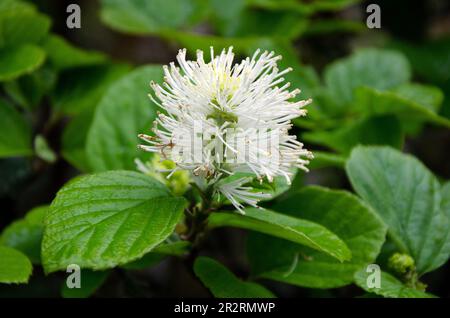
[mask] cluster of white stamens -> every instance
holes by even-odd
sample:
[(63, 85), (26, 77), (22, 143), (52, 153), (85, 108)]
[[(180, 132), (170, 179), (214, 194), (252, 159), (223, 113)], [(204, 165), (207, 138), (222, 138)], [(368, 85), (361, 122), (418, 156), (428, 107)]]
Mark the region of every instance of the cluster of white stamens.
[[(180, 169), (192, 171), (192, 175), (215, 181), (224, 176), (232, 175), (238, 172), (249, 173), (262, 180), (265, 176), (270, 183), (277, 176), (284, 176), (290, 183), (292, 167), (296, 167), (306, 170), (307, 159), (313, 157), (294, 136), (287, 133), (291, 127), (291, 119), (307, 114), (303, 107), (312, 100), (290, 102), (301, 90), (288, 91), (289, 83), (281, 85), (284, 80), (282, 76), (292, 69), (278, 71), (277, 62), (281, 57), (273, 53), (256, 51), (252, 58), (248, 58), (237, 64), (233, 64), (234, 56), (231, 47), (216, 57), (211, 47), (211, 61), (205, 62), (202, 50), (197, 52), (197, 61), (186, 60), (186, 49), (181, 50), (177, 56), (178, 67), (173, 63), (164, 67), (164, 85), (150, 83), (156, 97), (150, 96), (153, 102), (163, 109), (165, 114), (159, 112), (153, 130), (155, 136), (139, 135), (149, 145), (139, 145), (144, 150), (158, 153), (165, 159), (173, 160), (176, 164), (175, 171)], [(243, 185), (249, 181), (246, 177), (216, 188), (242, 212), (241, 202), (255, 206), (261, 196)]]

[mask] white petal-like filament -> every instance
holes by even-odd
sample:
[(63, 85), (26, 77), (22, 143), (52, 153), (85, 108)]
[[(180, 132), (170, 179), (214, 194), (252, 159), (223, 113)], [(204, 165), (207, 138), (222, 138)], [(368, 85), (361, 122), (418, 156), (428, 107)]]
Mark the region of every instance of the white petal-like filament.
[[(153, 130), (154, 136), (138, 135), (147, 145), (139, 145), (142, 150), (159, 153), (164, 159), (174, 160), (178, 169), (190, 170), (193, 175), (216, 181), (219, 176), (233, 174), (237, 172), (251, 173), (259, 179), (266, 178), (271, 181), (277, 176), (283, 176), (290, 182), (293, 166), (307, 171), (306, 166), (312, 156), (294, 136), (287, 133), (292, 125), (290, 120), (307, 114), (304, 108), (311, 100), (292, 101), (301, 90), (297, 89), (289, 91), (290, 83), (284, 83), (283, 76), (292, 70), (290, 68), (280, 71), (277, 66), (277, 61), (282, 58), (271, 52), (262, 52), (258, 50), (251, 56), (235, 64), (232, 47), (216, 55), (211, 47), (210, 61), (206, 62), (203, 51), (197, 51), (197, 59), (193, 61), (186, 59), (186, 49), (180, 50), (177, 56), (178, 67), (173, 63), (164, 67), (164, 84), (151, 83), (154, 94), (149, 97), (164, 110), (164, 114), (158, 114)], [(243, 178), (227, 186), (221, 186), (218, 190), (242, 213), (243, 203), (255, 206), (264, 195), (258, 194), (243, 186)], [(200, 144), (189, 137), (201, 135)], [(246, 146), (237, 148), (236, 144)]]

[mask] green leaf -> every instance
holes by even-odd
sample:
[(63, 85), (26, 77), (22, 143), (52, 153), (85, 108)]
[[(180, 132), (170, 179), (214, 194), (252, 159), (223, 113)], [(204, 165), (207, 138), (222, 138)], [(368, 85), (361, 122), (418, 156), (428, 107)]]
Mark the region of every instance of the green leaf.
[(444, 92), (444, 100), (441, 108), (440, 115), (448, 119), (450, 119), (450, 80), (449, 80), (443, 84), (442, 85), (441, 87), (443, 92)]
[(104, 23), (116, 30), (128, 33), (141, 35), (146, 34), (154, 34), (173, 29), (180, 29), (190, 26), (205, 4), (200, 0), (131, 0), (127, 1), (115, 0), (102, 0), (101, 18)]
[(101, 171), (117, 169), (126, 169), (135, 170), (135, 157), (147, 161), (150, 155), (137, 148), (139, 142), (137, 134), (148, 132), (156, 115), (156, 107), (148, 97), (150, 80), (162, 81), (162, 67), (158, 65), (140, 67), (111, 85), (97, 107), (93, 122), (88, 134), (86, 149), (91, 168), (95, 171)]
[(291, 39), (295, 38), (305, 31), (308, 22), (306, 18), (297, 12), (291, 11), (282, 11), (276, 12), (264, 10), (259, 10), (249, 9), (247, 1), (237, 0), (230, 0), (226, 1), (216, 0), (209, 0), (211, 14), (210, 21), (215, 27), (220, 35), (227, 37), (251, 37), (258, 36)]
[(95, 271), (83, 269), (80, 271), (81, 288), (68, 288), (65, 280), (61, 290), (62, 297), (67, 298), (87, 298), (93, 294), (97, 289), (101, 287), (108, 277), (110, 271)]
[(10, 3), (0, 7), (0, 49), (7, 47), (19, 46), (25, 44), (38, 43), (48, 32), (51, 23), (48, 17), (36, 11), (32, 5), (19, 1), (13, 4), (9, 1), (2, 0)]
[(26, 11), (35, 12), (36, 9), (35, 6), (28, 2), (26, 2), (19, 0), (3, 0), (0, 4), (0, 11), (8, 13), (9, 12), (22, 11)]
[(432, 271), (446, 262), (450, 254), (450, 242), (449, 238), (450, 222), (448, 211), (444, 210), (447, 201), (442, 199), (441, 186), (435, 176), (419, 161), (415, 158), (388, 147), (358, 147), (353, 150), (347, 163), (346, 170), (352, 185), (355, 190), (365, 201), (369, 203), (388, 226), (390, 235), (401, 252), (411, 255), (415, 261), (417, 270), (421, 274)]
[(387, 115), (389, 116), (382, 116), (365, 118), (336, 129), (329, 131), (314, 131), (303, 134), (304, 140), (321, 145), (326, 146), (340, 153), (347, 154), (358, 144), (367, 145), (389, 145), (397, 148), (401, 148), (403, 141), (403, 135), (401, 125), (396, 117)]
[(292, 39), (297, 37), (306, 30), (308, 22), (304, 17), (294, 12), (275, 12), (255, 10), (245, 10), (238, 16), (236, 16), (229, 20), (224, 31), (224, 36), (231, 37), (253, 37), (258, 36)]
[(6, 82), (3, 85), (4, 90), (13, 101), (22, 107), (29, 110), (35, 110), (40, 103), (43, 97), (49, 93), (53, 88), (56, 82), (57, 76), (56, 72), (48, 66), (44, 65), (32, 73), (21, 76), (14, 80)]
[(230, 0), (226, 2), (219, 0), (208, 0), (208, 4), (210, 8), (210, 21), (213, 25), (219, 34), (224, 35), (230, 35), (230, 24), (232, 24), (234, 19), (242, 14), (247, 6), (247, 2), (240, 0)]
[(12, 80), (24, 74), (27, 74), (32, 72), (42, 65), (45, 59), (45, 52), (37, 46), (26, 44), (28, 45), (24, 45), (5, 49), (0, 49), (0, 81), (7, 81)]
[(346, 161), (346, 157), (341, 155), (320, 151), (313, 151), (314, 159), (310, 161), (310, 163), (308, 166), (309, 169), (317, 169), (331, 167), (344, 168), (345, 166)]
[(64, 114), (76, 115), (86, 111), (93, 111), (105, 93), (111, 85), (129, 71), (129, 66), (122, 64), (103, 64), (101, 65), (87, 66), (64, 71), (60, 74), (58, 82), (52, 97), (52, 101), (56, 110)]
[(359, 0), (323, 0), (307, 1), (285, 0), (248, 0), (250, 4), (256, 7), (272, 10), (285, 10), (296, 11), (300, 13), (307, 14), (312, 14), (319, 11), (336, 11), (341, 9), (352, 4), (359, 2)]
[(428, 88), (417, 85), (403, 85), (392, 91), (381, 91), (365, 87), (358, 88), (355, 92), (355, 103), (354, 111), (360, 114), (364, 114), (368, 116), (392, 114), (396, 115), (402, 122), (408, 131), (408, 124), (419, 124), (424, 122), (428, 122), (447, 127), (450, 127), (450, 120), (446, 118), (439, 116), (436, 111), (439, 107), (442, 100), (442, 93), (438, 90), (434, 88)]
[(348, 57), (337, 61), (333, 63), (326, 68), (324, 78), (329, 96), (333, 101), (342, 107), (352, 101), (354, 89), (358, 87), (365, 86), (380, 90), (384, 90), (389, 89), (407, 82), (411, 79), (411, 73), (410, 66), (407, 60), (402, 54), (395, 51), (375, 49), (363, 49)]
[(355, 281), (357, 285), (366, 291), (378, 295), (385, 297), (392, 298), (433, 298), (436, 296), (408, 287), (391, 275), (385, 272), (381, 272), (380, 284), (380, 288), (369, 288), (367, 282), (369, 275), (374, 275), (371, 273), (367, 273), (364, 269), (355, 273)]
[(1, 99), (0, 100), (0, 127), (2, 127), (2, 134), (0, 134), (0, 158), (6, 157), (23, 156), (27, 156), (32, 154), (31, 139), (31, 130), (27, 123), (20, 113), (19, 113), (11, 106)]
[(189, 249), (191, 245), (190, 242), (186, 241), (176, 241), (174, 242), (170, 242), (164, 243), (156, 247), (153, 251), (154, 253), (158, 253), (166, 255), (180, 256), (185, 254), (188, 253)]
[[(449, 125), (450, 121), (443, 118), (437, 115), (444, 99), (444, 94), (439, 88), (425, 85), (411, 83), (402, 85), (391, 90), (402, 99), (409, 101), (409, 104), (414, 104), (414, 107), (409, 106), (409, 113), (400, 111), (398, 117), (403, 120), (403, 125), (404, 129), (407, 133), (414, 134), (420, 132), (423, 123), (428, 122), (444, 125)], [(412, 119), (409, 118), (413, 115)]]
[(443, 92), (439, 88), (432, 86), (412, 83), (408, 83), (399, 86), (392, 90), (395, 93), (399, 96), (407, 100), (414, 101), (414, 102), (431, 111), (437, 113), (443, 101), (444, 97)]
[[(386, 227), (377, 215), (365, 204), (355, 196), (345, 191), (330, 190), (325, 188), (312, 186), (293, 193), (286, 198), (276, 203), (273, 209), (303, 219), (314, 222), (332, 231), (341, 238), (351, 251), (352, 257), (350, 261), (342, 263), (329, 256), (311, 249), (267, 236), (251, 234), (248, 239), (248, 253), (253, 275), (259, 276), (295, 285), (314, 288), (334, 288), (344, 286), (353, 282), (353, 274), (365, 264), (373, 262), (379, 253), (385, 239)], [(267, 255), (272, 255), (268, 259)]]
[(216, 298), (274, 298), (274, 294), (264, 287), (258, 284), (251, 282), (245, 282), (238, 278), (224, 266), (218, 262), (208, 257), (198, 257), (194, 264), (194, 271), (197, 276), (202, 282), (211, 292)]
[(88, 111), (80, 114), (71, 120), (65, 128), (62, 135), (62, 148), (61, 153), (65, 160), (81, 171), (86, 172), (90, 172), (90, 168), (86, 153), (86, 142), (89, 128), (90, 128), (93, 118), (93, 112)]
[(32, 5), (16, 1), (3, 0), (0, 9), (0, 81), (6, 81), (14, 79), (24, 74), (29, 73), (36, 69), (43, 63), (45, 56), (45, 52), (33, 44), (38, 42), (47, 33), (50, 26), (50, 20), (45, 16), (37, 12)]
[(25, 217), (12, 223), (6, 227), (0, 236), (0, 245), (4, 245), (18, 250), (25, 254), (30, 259), (33, 264), (40, 264), (40, 258), (41, 244), (43, 232), (43, 221), (44, 215), (48, 209), (48, 206), (43, 206), (32, 209)]
[(449, 219), (450, 219), (450, 180), (443, 185), (441, 190), (442, 200), (442, 210), (446, 212)]
[(75, 47), (63, 38), (56, 35), (48, 36), (43, 43), (43, 47), (47, 53), (48, 59), (53, 67), (57, 70), (63, 70), (65, 69), (98, 64), (106, 62), (106, 56), (100, 53), (93, 51), (88, 51)]
[(242, 228), (263, 233), (304, 245), (332, 256), (340, 261), (349, 260), (351, 257), (351, 252), (343, 241), (333, 233), (324, 227), (313, 222), (278, 213), (264, 209), (249, 208), (245, 210), (246, 215), (242, 215), (235, 213), (213, 213), (209, 218), (209, 226), (213, 228), (221, 226), (229, 226)]
[(8, 284), (15, 283), (27, 283), (32, 272), (32, 264), (26, 256), (20, 252), (10, 247), (0, 246), (0, 283), (4, 283)]
[(44, 236), (42, 246), (42, 262), (47, 273), (66, 268), (70, 264), (77, 264), (83, 268), (90, 268), (96, 270), (104, 269), (127, 263), (141, 257), (162, 242), (171, 234), (182, 215), (185, 203), (185, 199), (171, 197), (166, 187), (152, 178), (136, 172), (126, 171), (110, 171), (78, 178), (70, 182), (59, 191), (45, 218)]

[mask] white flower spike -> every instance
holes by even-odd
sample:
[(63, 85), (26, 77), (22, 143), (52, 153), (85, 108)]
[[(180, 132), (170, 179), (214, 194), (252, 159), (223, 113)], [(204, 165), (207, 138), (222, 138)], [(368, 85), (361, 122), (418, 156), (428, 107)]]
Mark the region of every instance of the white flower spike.
[(306, 166), (312, 156), (293, 135), (289, 135), (288, 130), (292, 127), (291, 120), (297, 117), (306, 115), (306, 110), (302, 109), (312, 100), (291, 101), (301, 90), (288, 90), (290, 83), (284, 83), (283, 75), (292, 69), (278, 71), (277, 62), (282, 56), (275, 56), (274, 52), (262, 52), (258, 49), (251, 58), (247, 58), (239, 63), (233, 65), (234, 55), (231, 47), (216, 57), (212, 48), (209, 62), (205, 61), (203, 51), (197, 51), (197, 61), (186, 60), (186, 50), (182, 48), (177, 56), (178, 67), (173, 63), (164, 67), (164, 85), (150, 83), (155, 96), (149, 96), (165, 113), (159, 113), (153, 128), (154, 136), (138, 135), (149, 144), (138, 146), (143, 150), (160, 154), (162, 158), (174, 161), (178, 170), (190, 170), (193, 176), (204, 178), (208, 185), (224, 177), (238, 173), (246, 173), (246, 177), (234, 181), (228, 185), (217, 186), (214, 191), (222, 193), (241, 213), (243, 207), (240, 202), (255, 206), (257, 202), (265, 196), (251, 191), (252, 189), (243, 185), (252, 179), (247, 177), (249, 173), (261, 180), (265, 177), (271, 183), (276, 176), (284, 176), (290, 182), (293, 166), (307, 171)]

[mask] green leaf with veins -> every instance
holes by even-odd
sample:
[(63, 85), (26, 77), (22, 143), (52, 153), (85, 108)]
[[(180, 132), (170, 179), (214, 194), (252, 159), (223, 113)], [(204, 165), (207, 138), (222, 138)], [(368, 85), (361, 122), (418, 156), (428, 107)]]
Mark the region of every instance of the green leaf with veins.
[(340, 238), (323, 226), (311, 221), (305, 220), (264, 209), (247, 208), (244, 215), (236, 213), (214, 213), (209, 216), (208, 223), (211, 228), (227, 226), (242, 228), (270, 235), (304, 245), (329, 255), (337, 259), (342, 262), (351, 258), (351, 253), (347, 246)]
[(408, 82), (411, 77), (411, 73), (410, 66), (407, 59), (400, 53), (391, 50), (369, 49), (362, 49), (350, 56), (330, 64), (325, 70), (324, 78), (328, 94), (330, 101), (341, 111), (346, 111), (345, 106), (352, 102), (353, 98), (354, 89), (363, 86), (369, 87), (383, 91)]
[(44, 65), (30, 74), (23, 75), (16, 79), (4, 83), (3, 87), (5, 91), (12, 100), (15, 103), (28, 110), (34, 111), (40, 104), (44, 96), (48, 95), (55, 85), (57, 78), (57, 72), (47, 65)]
[(97, 64), (64, 70), (59, 75), (59, 80), (52, 95), (52, 101), (56, 110), (62, 114), (77, 115), (84, 112), (95, 111), (96, 107), (106, 92), (112, 84), (123, 76), (129, 71), (130, 67), (124, 64)]
[(315, 186), (311, 186), (293, 192), (281, 199), (272, 207), (275, 211), (313, 222), (332, 231), (346, 244), (352, 253), (352, 257), (349, 261), (341, 263), (334, 258), (310, 248), (272, 237), (255, 233), (251, 233), (248, 238), (247, 249), (253, 275), (300, 286), (315, 288), (334, 288), (344, 286), (353, 282), (353, 274), (364, 265), (375, 260), (385, 239), (386, 228), (380, 218), (375, 214), (371, 208), (355, 196), (346, 191), (332, 190)]
[(321, 151), (313, 151), (314, 158), (307, 167), (311, 170), (314, 169), (326, 168), (331, 167), (344, 168), (345, 166), (346, 161), (346, 157), (342, 155), (327, 152)]
[(450, 120), (446, 118), (439, 116), (436, 111), (439, 107), (442, 101), (442, 92), (435, 88), (407, 84), (390, 91), (381, 91), (366, 87), (360, 87), (355, 92), (355, 102), (352, 111), (358, 114), (369, 116), (384, 115), (392, 114), (397, 116), (401, 121), (404, 128), (408, 131), (414, 132), (414, 126), (411, 129), (411, 125), (420, 125), (425, 122), (429, 122), (438, 125), (450, 127)]
[(51, 35), (45, 39), (42, 45), (47, 53), (48, 59), (52, 66), (59, 71), (66, 69), (78, 67), (94, 65), (106, 62), (107, 61), (106, 56), (98, 52), (92, 51), (87, 51), (74, 46), (63, 38), (57, 35)]
[(145, 162), (151, 155), (137, 148), (139, 142), (138, 133), (148, 133), (156, 116), (157, 106), (148, 98), (150, 80), (162, 82), (163, 71), (160, 65), (141, 66), (120, 79), (110, 86), (98, 105), (87, 137), (86, 150), (91, 169), (95, 171), (103, 171), (117, 169), (123, 169), (136, 170), (135, 159), (139, 158)]
[(388, 147), (360, 147), (353, 150), (346, 166), (346, 170), (352, 185), (355, 190), (366, 202), (370, 204), (388, 226), (390, 235), (400, 251), (413, 257), (419, 275), (429, 272), (441, 266), (448, 260), (450, 253), (450, 216), (447, 207), (448, 187), (442, 187), (436, 177), (419, 161), (413, 157)]
[(44, 237), (42, 244), (42, 262), (46, 273), (66, 268), (70, 264), (77, 264), (83, 268), (90, 268), (96, 270), (104, 269), (127, 263), (143, 256), (162, 242), (170, 235), (181, 218), (185, 203), (183, 198), (170, 196), (168, 189), (162, 184), (152, 178), (137, 172), (125, 171), (110, 171), (81, 177), (70, 182), (59, 191), (48, 212), (45, 217)]
[(40, 259), (41, 245), (43, 233), (43, 222), (44, 216), (49, 206), (43, 206), (35, 208), (28, 212), (24, 218), (15, 221), (6, 227), (0, 235), (0, 244), (14, 248), (22, 252), (35, 264), (40, 264)]
[(40, 48), (34, 45), (28, 44), (10, 48), (0, 49), (0, 82), (5, 81), (9, 81), (17, 78), (22, 75), (31, 73), (32, 72), (42, 65), (45, 59), (45, 52)]
[(12, 248), (4, 246), (0, 246), (0, 283), (4, 283), (8, 284), (15, 283), (15, 284), (22, 283), (27, 283), (32, 272), (32, 264), (26, 256), (20, 252)]
[(373, 287), (369, 289), (367, 281), (369, 276), (374, 274), (370, 273), (366, 273), (365, 269), (355, 272), (355, 281), (357, 285), (366, 291), (378, 295), (389, 298), (434, 298), (435, 296), (431, 294), (420, 291), (412, 288), (405, 285), (395, 277), (385, 272), (381, 272), (380, 283), (380, 288)]
[(257, 8), (263, 8), (268, 10), (283, 11), (285, 10), (290, 11), (295, 11), (307, 15), (322, 11), (337, 11), (342, 9), (355, 3), (359, 2), (359, 0), (321, 0), (307, 1), (285, 0), (249, 0), (248, 3), (253, 6)]
[(66, 281), (64, 280), (61, 291), (61, 296), (64, 298), (87, 298), (93, 294), (97, 289), (101, 287), (108, 277), (110, 273), (109, 271), (95, 271), (84, 269), (82, 269), (80, 273), (81, 280), (81, 284), (80, 288), (68, 288)]
[(2, 0), (2, 4), (0, 8), (0, 50), (9, 47), (16, 47), (27, 44), (35, 44), (45, 37), (50, 27), (51, 22), (48, 17), (36, 11), (33, 5), (20, 1), (16, 1)]
[(101, 18), (104, 23), (112, 28), (122, 32), (139, 35), (158, 34), (171, 30), (179, 29), (188, 27), (195, 23), (199, 16), (203, 15), (205, 5), (202, 0), (131, 0), (127, 1), (115, 0), (101, 0)]

